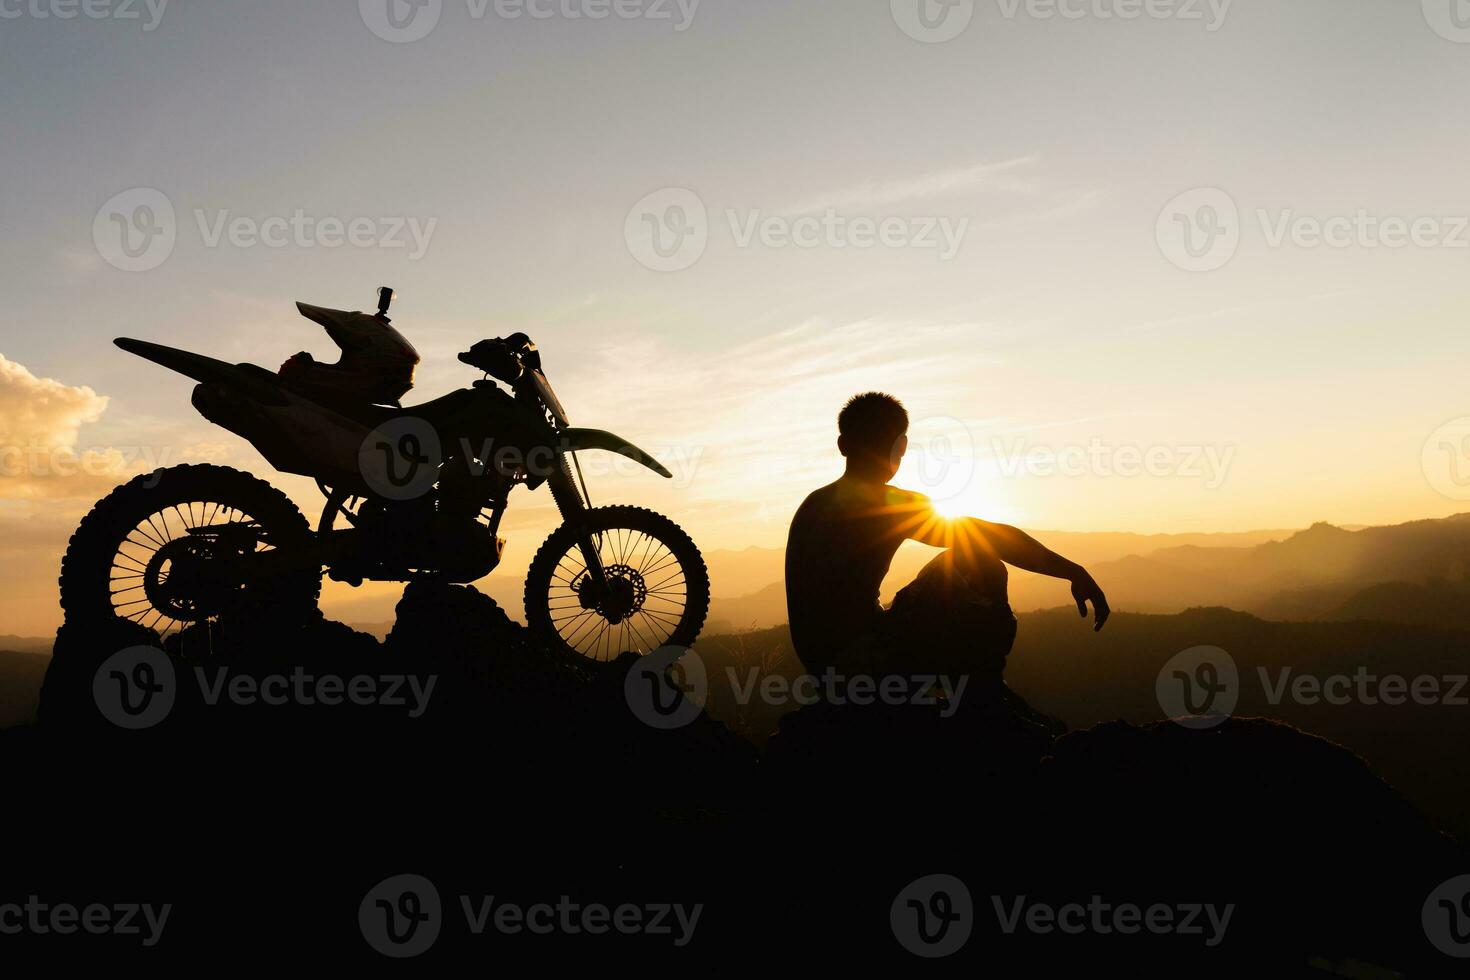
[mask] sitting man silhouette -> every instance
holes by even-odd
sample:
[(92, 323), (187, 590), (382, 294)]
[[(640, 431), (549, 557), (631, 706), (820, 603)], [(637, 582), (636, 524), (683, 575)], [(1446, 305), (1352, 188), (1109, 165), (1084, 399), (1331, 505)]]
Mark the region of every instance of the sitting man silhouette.
[[(1092, 603), (1096, 630), (1101, 630), (1111, 612), (1101, 588), (1082, 567), (1059, 556), (1017, 528), (968, 517), (948, 519), (937, 514), (927, 496), (889, 486), (908, 447), (908, 414), (891, 395), (873, 392), (852, 397), (838, 416), (838, 449), (847, 461), (842, 478), (808, 495), (791, 522), (786, 553), (786, 585), (790, 625), (795, 651), (808, 672), (853, 676), (935, 675), (969, 677), (967, 696), (1011, 699), (1001, 676), (1016, 633), (1016, 620), (1008, 603), (1006, 562), (1019, 568), (1068, 581), (1081, 616)], [(926, 565), (886, 610), (879, 603), (880, 586), (900, 545), (909, 538), (945, 550)]]

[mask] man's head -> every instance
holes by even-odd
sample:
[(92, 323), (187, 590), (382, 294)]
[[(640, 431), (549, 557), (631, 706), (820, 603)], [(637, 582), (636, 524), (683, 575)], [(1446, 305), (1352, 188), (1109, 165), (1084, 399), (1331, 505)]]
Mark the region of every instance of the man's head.
[(908, 413), (897, 399), (885, 393), (869, 392), (852, 397), (838, 416), (839, 450), (848, 461), (849, 473), (889, 481), (896, 474), (907, 447)]

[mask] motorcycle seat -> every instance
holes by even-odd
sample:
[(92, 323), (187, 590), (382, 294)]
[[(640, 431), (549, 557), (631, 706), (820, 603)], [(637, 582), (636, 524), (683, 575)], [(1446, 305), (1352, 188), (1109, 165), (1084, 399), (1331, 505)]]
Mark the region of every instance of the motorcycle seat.
[(393, 420), (413, 418), (424, 420), (437, 431), (441, 430), (447, 421), (462, 412), (465, 401), (473, 397), (472, 393), (460, 390), (418, 405), (405, 407), (395, 407), (367, 404), (332, 406), (373, 429)]

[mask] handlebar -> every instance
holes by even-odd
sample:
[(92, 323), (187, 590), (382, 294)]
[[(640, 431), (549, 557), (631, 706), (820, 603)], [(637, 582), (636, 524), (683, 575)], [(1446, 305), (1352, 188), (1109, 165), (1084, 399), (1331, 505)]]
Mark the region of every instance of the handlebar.
[(479, 342), (469, 350), (458, 355), (460, 361), (477, 368), (507, 384), (515, 384), (527, 370), (540, 369), (539, 352), (528, 336), (520, 332), (506, 338), (494, 338)]

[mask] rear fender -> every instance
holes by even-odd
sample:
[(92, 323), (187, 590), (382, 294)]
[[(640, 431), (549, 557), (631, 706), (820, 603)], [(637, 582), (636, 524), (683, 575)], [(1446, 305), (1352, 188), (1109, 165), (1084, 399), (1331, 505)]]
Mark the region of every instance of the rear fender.
[(271, 373), (253, 365), (236, 365), (198, 354), (157, 344), (126, 338), (114, 340), (116, 346), (202, 383), (218, 383), (226, 385), (265, 405), (282, 406), (289, 402)]

